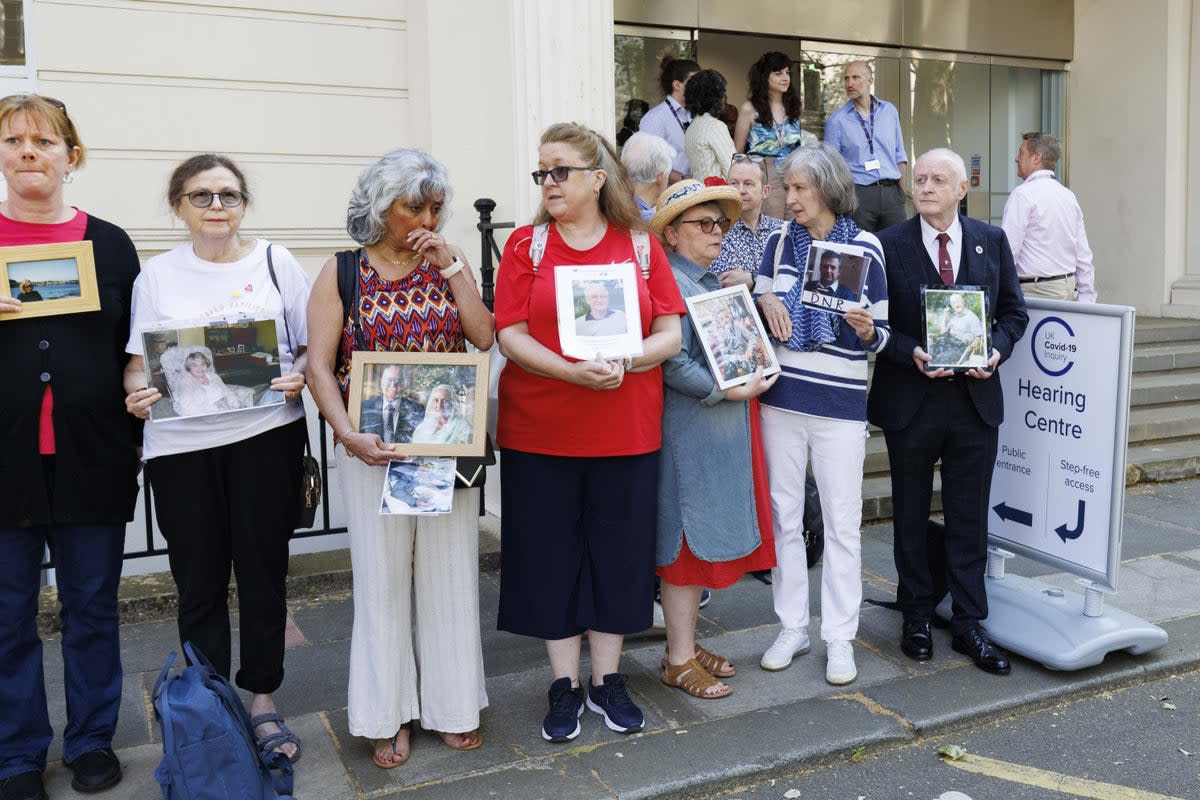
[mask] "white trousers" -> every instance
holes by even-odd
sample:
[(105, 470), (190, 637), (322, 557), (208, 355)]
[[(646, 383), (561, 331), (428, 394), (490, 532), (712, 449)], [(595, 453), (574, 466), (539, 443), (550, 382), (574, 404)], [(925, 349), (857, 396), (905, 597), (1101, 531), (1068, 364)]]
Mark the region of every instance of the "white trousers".
[(775, 611), (784, 627), (806, 628), (810, 621), (808, 568), (803, 535), (806, 467), (811, 453), (812, 470), (820, 493), (825, 542), (821, 592), (821, 640), (852, 640), (857, 633), (862, 594), (861, 563), (861, 496), (866, 436), (865, 424), (798, 414), (763, 406), (761, 410), (762, 430), (770, 487), (777, 565), (772, 571), (772, 587)]
[(478, 582), (478, 489), (455, 490), (450, 515), (428, 516), (379, 515), (385, 470), (347, 457), (340, 445), (334, 449), (347, 518), (353, 574), (354, 618), (350, 657), (348, 703), (349, 732), (374, 739), (392, 737), (405, 722), (418, 718), (423, 729), (463, 734), (479, 727), (479, 711), (488, 705), (482, 662)]

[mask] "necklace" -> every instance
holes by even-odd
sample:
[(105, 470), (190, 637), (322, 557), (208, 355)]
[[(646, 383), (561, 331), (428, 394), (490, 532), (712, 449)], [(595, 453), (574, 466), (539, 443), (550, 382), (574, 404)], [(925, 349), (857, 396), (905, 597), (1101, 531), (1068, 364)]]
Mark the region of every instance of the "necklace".
[(378, 245), (376, 248), (376, 253), (387, 262), (396, 267), (404, 268), (409, 266), (422, 256), (419, 251), (411, 251), (406, 257), (399, 259), (394, 259), (387, 256)]

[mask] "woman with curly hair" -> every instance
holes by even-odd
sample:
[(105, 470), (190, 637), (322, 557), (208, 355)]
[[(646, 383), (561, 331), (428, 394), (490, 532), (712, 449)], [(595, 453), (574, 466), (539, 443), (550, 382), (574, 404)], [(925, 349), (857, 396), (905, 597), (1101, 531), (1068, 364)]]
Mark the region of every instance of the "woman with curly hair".
[(791, 80), (791, 58), (783, 52), (773, 51), (762, 55), (750, 68), (748, 100), (742, 104), (735, 130), (734, 139), (737, 151), (762, 157), (770, 190), (764, 202), (762, 212), (780, 220), (787, 217), (786, 200), (782, 184), (783, 175), (779, 168), (784, 158), (798, 147), (817, 143), (817, 136), (800, 128), (800, 118), (803, 111), (802, 99)]
[(684, 147), (692, 169), (692, 177), (703, 182), (706, 178), (715, 177), (727, 179), (730, 163), (735, 151), (733, 140), (726, 125), (720, 118), (725, 106), (727, 82), (718, 71), (707, 69), (698, 72), (689, 79), (684, 94), (684, 106), (694, 117), (684, 137)]

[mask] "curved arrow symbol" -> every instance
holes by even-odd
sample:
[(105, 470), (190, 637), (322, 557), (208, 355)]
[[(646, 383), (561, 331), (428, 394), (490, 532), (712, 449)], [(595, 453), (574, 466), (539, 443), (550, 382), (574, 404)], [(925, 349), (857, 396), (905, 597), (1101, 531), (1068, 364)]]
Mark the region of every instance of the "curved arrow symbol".
[(1032, 513), (1024, 510), (1014, 508), (1007, 505), (1002, 500), (1001, 503), (992, 508), (1002, 520), (1012, 521), (1025, 526), (1032, 527)]
[(1079, 538), (1084, 529), (1085, 509), (1085, 501), (1081, 498), (1078, 502), (1077, 520), (1073, 529), (1068, 529), (1065, 523), (1059, 526), (1055, 530), (1056, 534), (1065, 542)]

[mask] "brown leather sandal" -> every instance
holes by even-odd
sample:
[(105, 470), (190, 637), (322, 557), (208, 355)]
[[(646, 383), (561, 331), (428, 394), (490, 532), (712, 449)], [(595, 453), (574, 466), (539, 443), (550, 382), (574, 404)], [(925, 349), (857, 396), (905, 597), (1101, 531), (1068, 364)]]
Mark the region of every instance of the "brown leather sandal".
[[(717, 680), (705, 670), (697, 660), (693, 658), (681, 665), (673, 665), (668, 662), (664, 664), (661, 679), (662, 683), (682, 690), (695, 697), (703, 699), (717, 699), (727, 696), (732, 693), (733, 689)], [(723, 687), (715, 692), (709, 690), (716, 686)]]
[[(707, 650), (698, 644), (695, 644), (694, 659), (712, 676), (719, 679), (733, 677), (736, 673), (736, 668), (725, 659)], [(669, 645), (665, 650), (661, 663), (664, 669), (669, 663)]]

